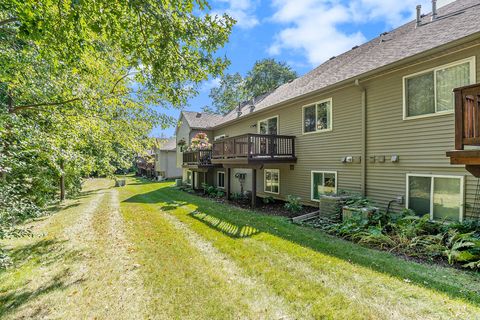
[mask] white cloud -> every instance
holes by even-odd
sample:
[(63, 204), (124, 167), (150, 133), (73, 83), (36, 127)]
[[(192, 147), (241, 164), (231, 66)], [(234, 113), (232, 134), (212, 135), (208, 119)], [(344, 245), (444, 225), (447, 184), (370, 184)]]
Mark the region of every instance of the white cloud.
[[(259, 24), (259, 20), (255, 15), (255, 5), (254, 1), (250, 0), (217, 0), (218, 3), (223, 3), (227, 5), (227, 8), (221, 12), (222, 13), (226, 13), (237, 21), (236, 26), (240, 27), (245, 29), (252, 28)], [(221, 13), (218, 11), (214, 13), (220, 14)]]
[[(422, 10), (425, 14), (431, 11), (431, 0), (354, 0), (342, 2), (338, 0), (274, 0), (272, 5), (275, 11), (270, 21), (286, 26), (276, 36), (268, 51), (271, 55), (277, 55), (284, 51), (292, 50), (300, 52), (306, 56), (309, 63), (313, 65), (317, 65), (329, 58), (346, 51), (355, 45), (359, 45), (367, 40), (360, 31), (354, 32), (345, 32), (343, 26), (348, 25), (358, 29), (363, 25), (374, 22), (383, 22), (389, 28), (396, 27), (413, 18), (415, 14), (415, 8), (418, 3), (424, 5)], [(438, 0), (438, 7), (442, 6), (454, 0)]]
[(220, 85), (220, 80), (222, 80), (218, 77), (209, 80), (203, 83), (201, 87), (201, 91), (205, 91), (206, 92), (211, 90), (212, 88), (217, 87)]

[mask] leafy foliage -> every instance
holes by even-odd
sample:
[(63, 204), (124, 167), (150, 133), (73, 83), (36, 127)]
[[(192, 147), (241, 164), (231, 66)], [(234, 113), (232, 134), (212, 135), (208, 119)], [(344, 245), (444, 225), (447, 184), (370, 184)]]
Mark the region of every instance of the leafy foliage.
[(234, 74), (226, 74), (220, 78), (219, 86), (212, 88), (210, 91), (209, 97), (212, 99), (212, 104), (215, 110), (203, 110), (222, 114), (226, 114), (232, 110), (236, 107), (242, 102), (247, 99), (248, 96), (244, 89), (244, 81), (242, 77), (238, 72)]
[(151, 105), (176, 107), (183, 104), (191, 95), (196, 93), (199, 83), (211, 77), (220, 76), (229, 62), (216, 56), (216, 51), (226, 43), (234, 21), (230, 17), (211, 15), (207, 2), (203, 0), (179, 0), (167, 1), (145, 0), (133, 1), (61, 0), (54, 2), (47, 0), (5, 0), (0, 3), (0, 190), (8, 197), (2, 197), (1, 228), (12, 234), (15, 225), (26, 217), (35, 216), (41, 208), (58, 198), (60, 178), (64, 181), (67, 195), (73, 196), (80, 190), (82, 176), (109, 176), (118, 170), (125, 170), (132, 166), (135, 156), (150, 148), (153, 142), (147, 137), (154, 125), (160, 125), (164, 127), (175, 123), (175, 119), (161, 113)]
[(256, 61), (252, 69), (247, 74), (245, 81), (245, 90), (252, 98), (268, 92), (276, 88), (281, 85), (297, 78), (297, 73), (289, 66), (284, 62), (278, 62), (274, 59), (265, 59), (258, 61)]
[(291, 195), (287, 195), (286, 199), (285, 208), (289, 211), (293, 213), (297, 213), (301, 211), (302, 210), (302, 206), (300, 202), (301, 198), (296, 196)]
[(270, 204), (275, 202), (275, 199), (271, 196), (267, 196), (263, 198), (262, 197), (262, 202), (265, 204)]
[(212, 88), (209, 95), (212, 100), (213, 109), (206, 107), (203, 111), (225, 114), (229, 112), (245, 101), (269, 92), (273, 90), (282, 84), (286, 83), (296, 78), (297, 74), (285, 62), (279, 62), (274, 59), (263, 59), (256, 62), (245, 78), (238, 73), (230, 74), (226, 74), (220, 78), (219, 86)]
[(467, 221), (462, 223), (446, 224), (429, 220), (429, 214), (421, 217), (415, 215), (408, 209), (399, 214), (386, 214), (379, 211), (368, 217), (355, 215), (341, 223), (320, 226), (326, 231), (350, 240), (376, 247), (390, 250), (411, 256), (430, 259), (446, 259), (450, 264), (461, 263), (463, 267), (476, 269), (480, 267), (480, 229), (477, 221)]
[(225, 194), (224, 194), (223, 190), (220, 189), (212, 185), (209, 185), (205, 183), (203, 183), (202, 186), (203, 187), (205, 192), (209, 197), (216, 198), (220, 198), (224, 197)]

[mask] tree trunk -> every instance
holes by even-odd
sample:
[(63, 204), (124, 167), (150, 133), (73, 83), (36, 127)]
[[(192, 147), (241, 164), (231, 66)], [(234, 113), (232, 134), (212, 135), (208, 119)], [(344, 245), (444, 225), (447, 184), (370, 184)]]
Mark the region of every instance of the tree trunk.
[(60, 165), (61, 170), (60, 183), (60, 200), (61, 202), (65, 200), (65, 179), (64, 166), (64, 162), (65, 161), (61, 160)]

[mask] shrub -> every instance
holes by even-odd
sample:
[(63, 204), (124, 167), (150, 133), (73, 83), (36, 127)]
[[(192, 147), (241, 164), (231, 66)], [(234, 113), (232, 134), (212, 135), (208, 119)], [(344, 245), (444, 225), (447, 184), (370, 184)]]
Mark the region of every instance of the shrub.
[(286, 203), (285, 204), (285, 208), (289, 211), (293, 213), (297, 213), (301, 211), (302, 210), (302, 206), (300, 203), (301, 198), (296, 196), (291, 195), (287, 195)]
[(234, 193), (231, 195), (231, 199), (234, 201), (240, 202), (243, 201), (247, 200), (247, 196), (245, 194), (241, 193)]
[(266, 196), (268, 197), (264, 197), (262, 200), (263, 203), (266, 204), (270, 204), (275, 202), (275, 199), (271, 196)]
[(411, 256), (429, 259), (445, 259), (451, 264), (460, 263), (464, 268), (480, 269), (480, 234), (479, 221), (468, 221), (448, 224), (429, 220), (429, 214), (422, 217), (414, 215), (411, 210), (405, 210), (400, 213), (387, 214), (382, 212), (376, 212), (369, 217), (355, 216), (341, 223), (332, 224), (328, 227), (322, 226), (324, 230), (344, 238), (364, 244), (385, 249), (385, 248)]

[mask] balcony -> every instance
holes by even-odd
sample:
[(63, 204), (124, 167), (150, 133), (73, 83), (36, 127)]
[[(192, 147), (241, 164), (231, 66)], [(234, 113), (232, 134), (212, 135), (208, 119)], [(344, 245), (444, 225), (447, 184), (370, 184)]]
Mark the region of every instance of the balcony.
[(296, 162), (295, 149), (295, 136), (255, 134), (246, 134), (238, 136), (224, 139), (213, 142), (213, 148), (212, 163), (217, 164), (251, 164), (274, 163), (292, 163)]
[(480, 177), (480, 145), (480, 84), (476, 84), (460, 88), (454, 89), (455, 99), (455, 150), (447, 152), (447, 156), (450, 157), (451, 164), (462, 164), (466, 165), (466, 169), (472, 173), (475, 177)]
[(196, 151), (185, 151), (183, 154), (183, 166), (186, 167), (207, 167), (212, 166), (212, 161), (211, 163), (212, 155), (212, 150), (198, 150)]

